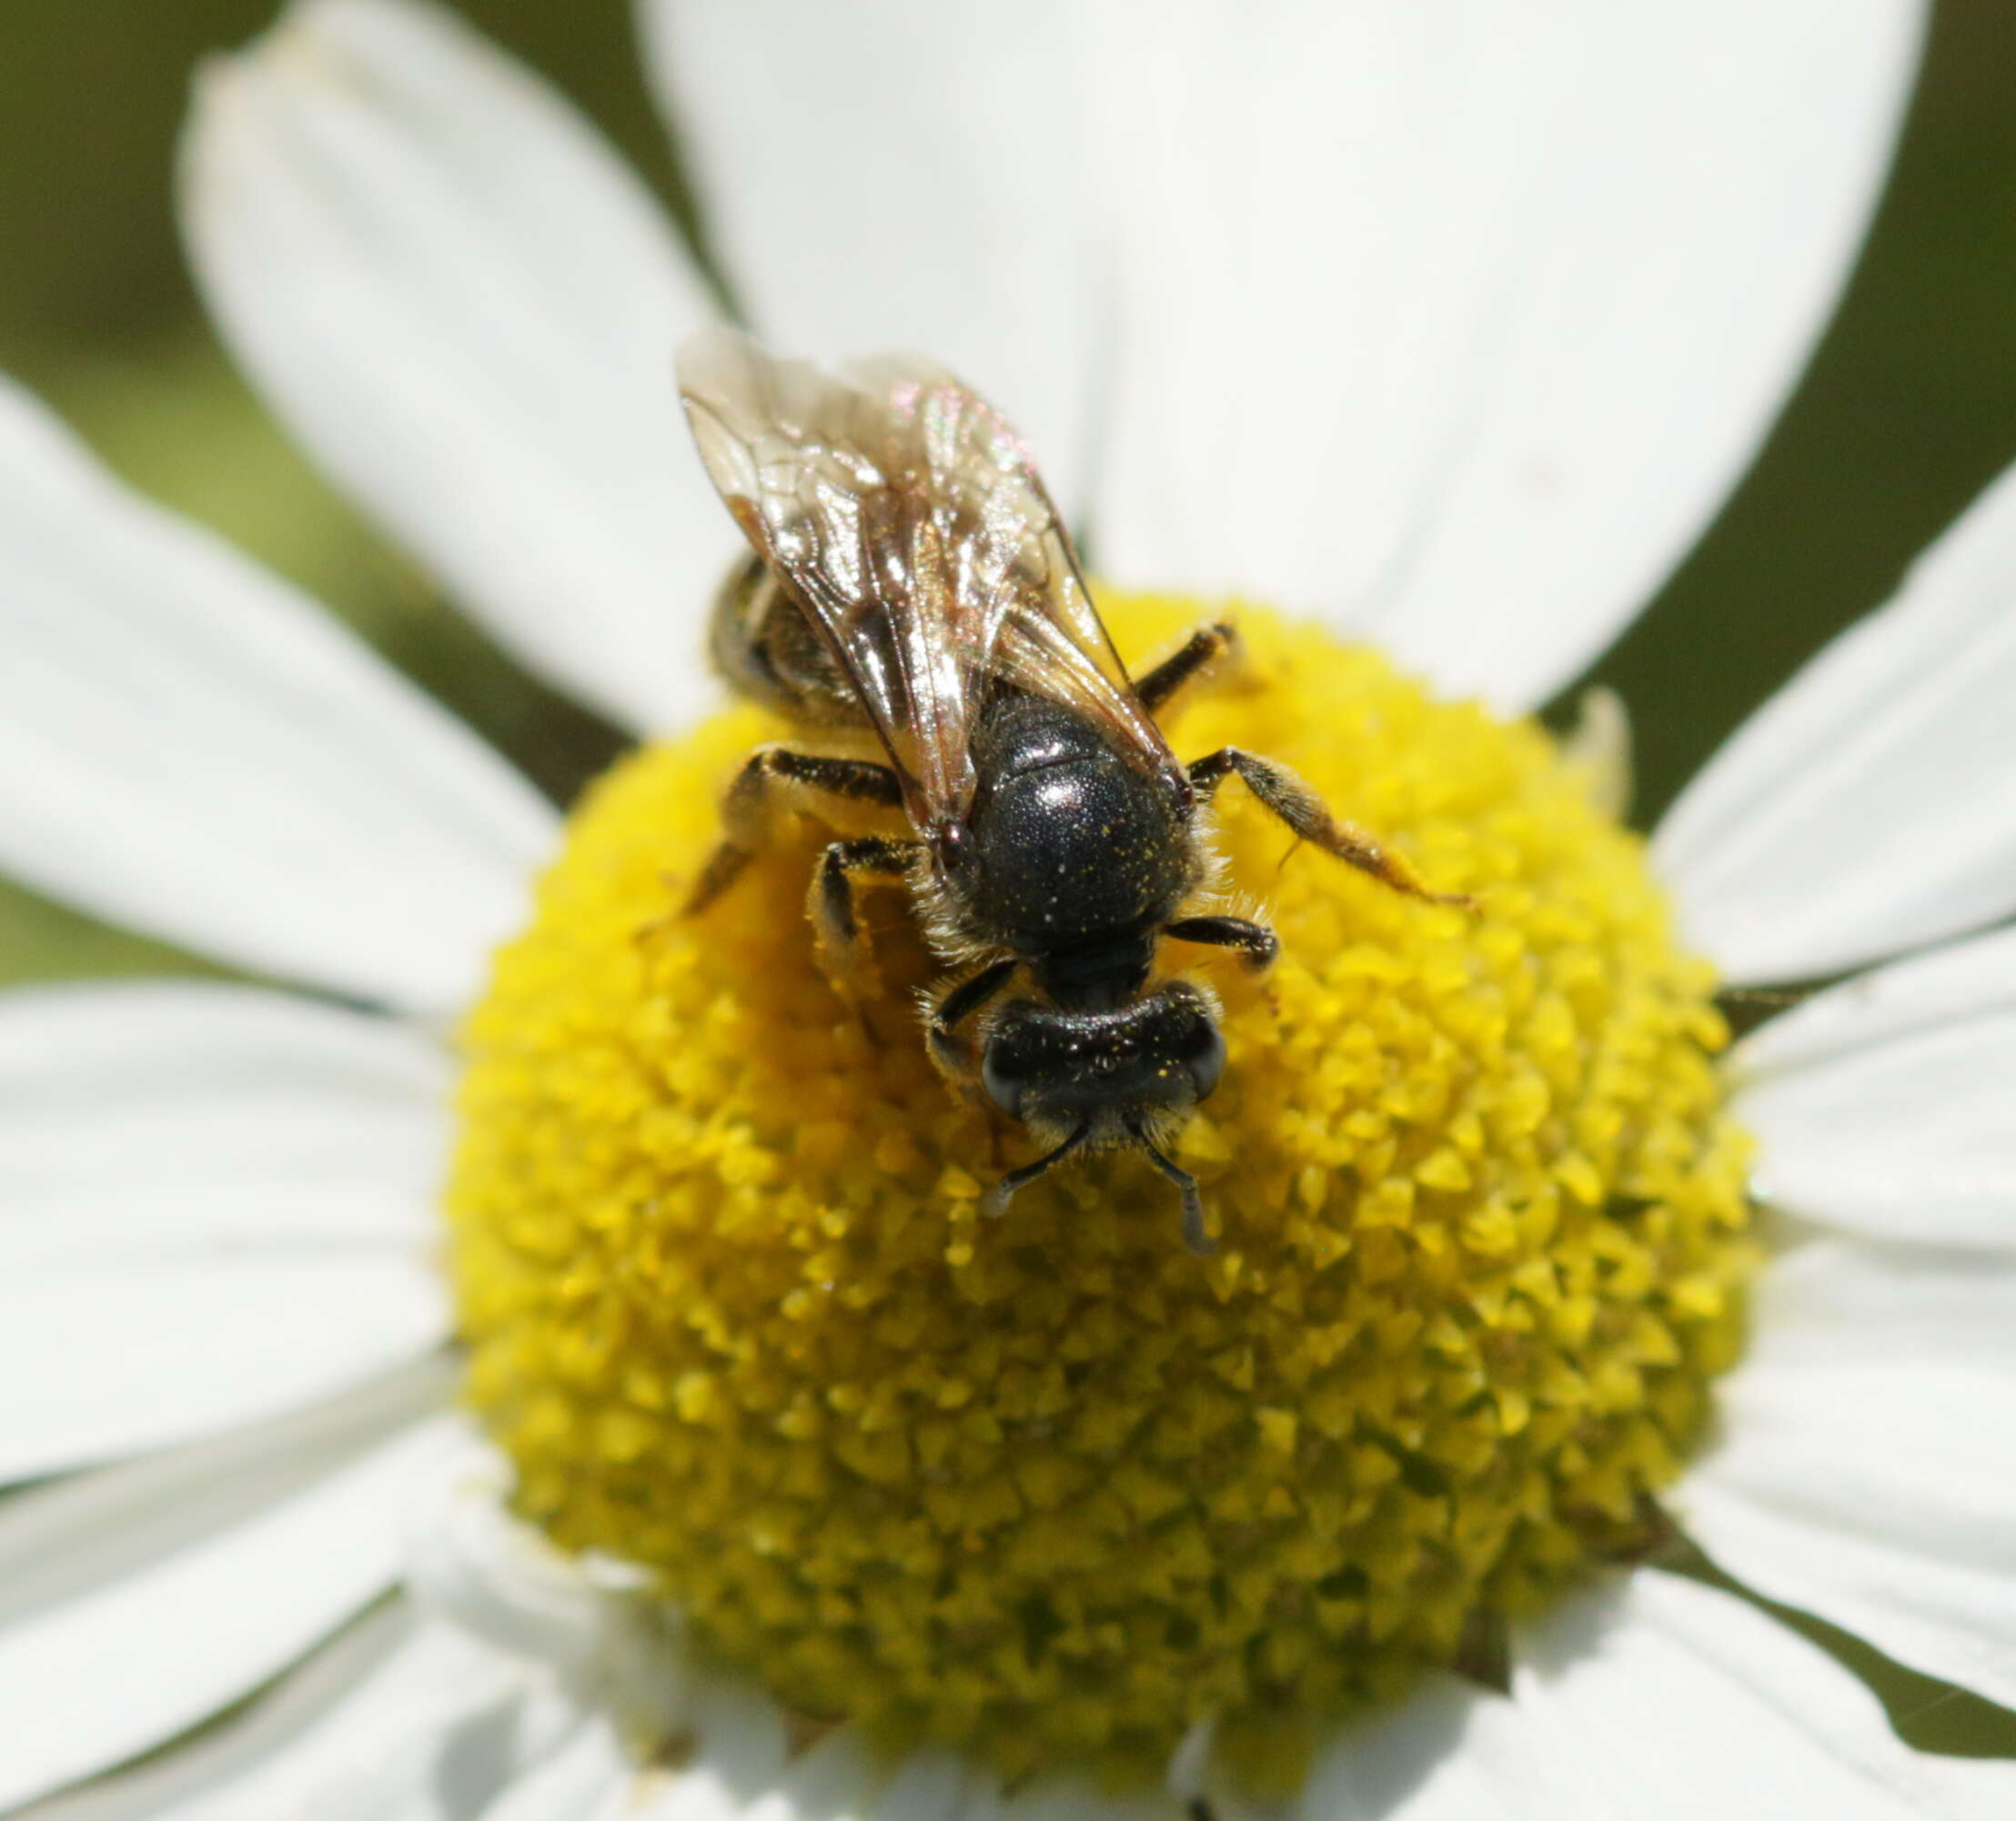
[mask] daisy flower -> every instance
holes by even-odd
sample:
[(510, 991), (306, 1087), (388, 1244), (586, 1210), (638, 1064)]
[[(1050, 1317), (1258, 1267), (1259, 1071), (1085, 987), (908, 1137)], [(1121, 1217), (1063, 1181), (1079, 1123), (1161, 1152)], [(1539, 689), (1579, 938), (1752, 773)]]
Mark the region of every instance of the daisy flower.
[[(0, 863), (45, 890), (276, 982), (40, 988), (0, 1001), (0, 1809), (80, 1816), (836, 1817), (1791, 1814), (1972, 1816), (2016, 1807), (2016, 1768), (1911, 1752), (1859, 1681), (1752, 1599), (1656, 1564), (1664, 1514), (1733, 1580), (1957, 1685), (2016, 1703), (2016, 1134), (2005, 1088), (2016, 1058), (2016, 481), (1991, 488), (1874, 614), (1819, 655), (1709, 764), (1647, 845), (1619, 827), (1617, 740), (1557, 745), (1523, 716), (1605, 648), (1717, 509), (1792, 380), (1859, 239), (1911, 73), (1919, 19), (1900, 0), (1646, 8), (1094, 7), (801, 9), (646, 0), (648, 58), (738, 296), (774, 341), (828, 356), (910, 343), (963, 370), (1020, 420), (1094, 551), (1120, 642), (1138, 659), (1234, 594), (1255, 668), (1174, 723), (1185, 753), (1235, 739), (1276, 752), (1485, 914), (1424, 910), (1301, 855), (1236, 802), (1221, 818), (1232, 879), (1269, 893), (1285, 954), (1265, 989), (1222, 978), (1232, 1065), (1182, 1143), (1214, 1202), (1218, 1256), (1193, 1257), (1138, 1157), (1055, 1174), (981, 1223), (990, 1134), (931, 1074), (902, 992), (930, 963), (887, 920), (887, 999), (850, 1012), (820, 982), (801, 910), (807, 847), (771, 857), (703, 923), (664, 917), (717, 830), (716, 793), (763, 718), (710, 712), (701, 619), (734, 542), (682, 437), (669, 357), (715, 307), (653, 203), (578, 116), (529, 74), (418, 0), (309, 0), (201, 81), (182, 171), (189, 247), (223, 332), (302, 442), (501, 642), (646, 741), (562, 821), (506, 764), (279, 580), (116, 486), (31, 398), (0, 395)], [(1729, 1047), (1717, 985), (1845, 978)]]

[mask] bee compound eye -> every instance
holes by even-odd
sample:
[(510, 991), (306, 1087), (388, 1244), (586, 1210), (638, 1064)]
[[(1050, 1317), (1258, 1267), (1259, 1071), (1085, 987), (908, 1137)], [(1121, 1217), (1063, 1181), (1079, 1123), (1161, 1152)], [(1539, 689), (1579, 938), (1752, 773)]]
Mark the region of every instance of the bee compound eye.
[(1013, 1036), (999, 1032), (987, 1042), (982, 1057), (982, 1084), (992, 1102), (1010, 1117), (1020, 1117), (1020, 1106), (1027, 1082), (1026, 1060), (1018, 1056)]
[(1226, 1047), (1222, 1034), (1214, 1021), (1206, 1014), (1200, 1017), (1194, 1030), (1185, 1061), (1195, 1088), (1196, 1099), (1200, 1102), (1209, 1097), (1220, 1082), (1226, 1057)]

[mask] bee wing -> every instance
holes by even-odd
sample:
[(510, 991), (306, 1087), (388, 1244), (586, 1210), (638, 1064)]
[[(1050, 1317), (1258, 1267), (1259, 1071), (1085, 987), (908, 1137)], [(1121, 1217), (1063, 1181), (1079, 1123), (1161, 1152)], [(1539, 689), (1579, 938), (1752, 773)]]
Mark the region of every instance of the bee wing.
[(1101, 722), (1121, 751), (1154, 772), (1174, 763), (1092, 605), (1068, 537), (1019, 437), (992, 407), (943, 369), (912, 355), (877, 356), (831, 374), (807, 362), (774, 357), (741, 333), (716, 328), (689, 340), (679, 355), (680, 393), (705, 466), (750, 542), (810, 612), (849, 675), (902, 780), (912, 821), (927, 831), (964, 818), (976, 783), (969, 746), (974, 719), (993, 681), (1074, 705)]

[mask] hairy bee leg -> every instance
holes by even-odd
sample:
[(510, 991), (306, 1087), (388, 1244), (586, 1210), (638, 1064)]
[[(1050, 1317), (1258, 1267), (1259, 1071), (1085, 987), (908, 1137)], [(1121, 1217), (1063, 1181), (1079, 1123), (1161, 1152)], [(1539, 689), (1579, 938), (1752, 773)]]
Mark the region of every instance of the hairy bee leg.
[(933, 1006), (927, 1026), (927, 1041), (932, 1054), (944, 1072), (957, 1081), (970, 1082), (977, 1075), (977, 1064), (970, 1041), (959, 1036), (958, 1026), (1002, 991), (1020, 963), (1016, 958), (997, 961), (952, 987)]
[(809, 895), (808, 910), (815, 930), (817, 951), (822, 965), (838, 988), (849, 994), (861, 982), (871, 959), (868, 942), (860, 927), (855, 892), (856, 878), (907, 880), (913, 863), (924, 851), (921, 842), (871, 837), (835, 842), (827, 847), (815, 869)]
[(1135, 692), (1143, 706), (1152, 714), (1158, 712), (1187, 684), (1225, 655), (1236, 659), (1243, 652), (1243, 642), (1235, 628), (1228, 622), (1214, 622), (1196, 629), (1180, 649), (1136, 680)]
[(751, 754), (725, 795), (722, 814), (725, 835), (708, 860), (684, 906), (684, 914), (695, 915), (711, 904), (733, 881), (768, 839), (778, 808), (795, 799), (833, 798), (895, 808), (902, 802), (900, 783), (892, 769), (872, 761), (805, 753), (782, 746), (765, 746)]
[(1164, 926), (1163, 934), (1181, 941), (1238, 950), (1249, 971), (1262, 973), (1277, 957), (1280, 940), (1271, 929), (1248, 920), (1228, 916), (1209, 915), (1182, 919)]
[(1187, 773), (1199, 797), (1208, 800), (1226, 776), (1237, 773), (1255, 798), (1296, 834), (1394, 890), (1426, 902), (1477, 910), (1476, 901), (1466, 894), (1436, 892), (1426, 886), (1402, 858), (1389, 851), (1368, 831), (1334, 818), (1312, 789), (1284, 765), (1231, 746), (1192, 761)]

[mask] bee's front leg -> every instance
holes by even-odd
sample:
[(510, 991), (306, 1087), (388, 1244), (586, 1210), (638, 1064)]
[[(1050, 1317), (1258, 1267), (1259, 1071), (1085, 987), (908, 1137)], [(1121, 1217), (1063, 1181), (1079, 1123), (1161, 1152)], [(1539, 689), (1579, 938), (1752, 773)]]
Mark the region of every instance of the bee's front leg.
[(871, 837), (834, 842), (826, 848), (814, 871), (807, 908), (815, 930), (817, 955), (825, 972), (844, 997), (857, 998), (872, 960), (871, 946), (859, 921), (855, 880), (861, 879), (906, 880), (925, 852), (922, 842)]
[(1235, 950), (1240, 954), (1249, 972), (1261, 974), (1273, 963), (1279, 952), (1279, 938), (1269, 928), (1246, 919), (1229, 916), (1207, 915), (1180, 919), (1164, 926), (1163, 934), (1177, 940)]
[(1012, 957), (993, 962), (951, 988), (933, 1006), (927, 1025), (927, 1040), (932, 1055), (950, 1080), (970, 1089), (979, 1075), (979, 1062), (971, 1040), (961, 1034), (958, 1027), (1003, 990), (1021, 962)]
[(723, 838), (708, 860), (686, 900), (684, 913), (691, 916), (707, 909), (733, 881), (770, 838), (780, 809), (814, 807), (822, 796), (893, 808), (902, 805), (901, 785), (895, 772), (886, 765), (852, 759), (805, 753), (782, 746), (765, 746), (752, 753), (731, 786), (722, 804)]

